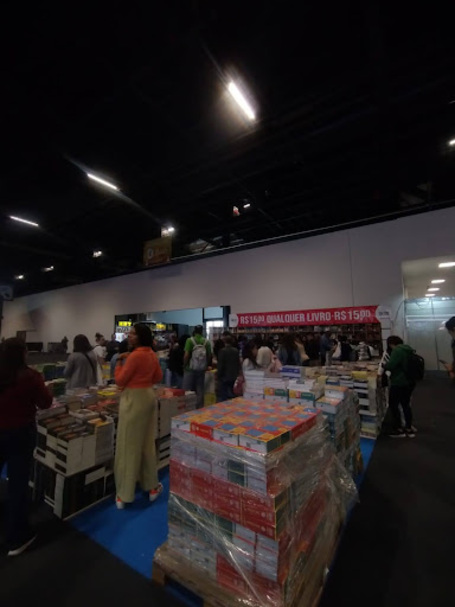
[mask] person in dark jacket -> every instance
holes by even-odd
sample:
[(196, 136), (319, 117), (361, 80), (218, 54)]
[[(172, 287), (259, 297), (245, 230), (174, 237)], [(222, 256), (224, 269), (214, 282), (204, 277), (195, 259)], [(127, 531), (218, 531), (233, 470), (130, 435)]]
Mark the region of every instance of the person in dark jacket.
[(324, 366), (328, 363), (330, 363), (330, 354), (333, 352), (334, 348), (333, 340), (331, 339), (331, 335), (329, 331), (325, 331), (322, 336), (320, 340), (320, 351), (321, 365)]
[(114, 333), (111, 337), (110, 341), (106, 343), (106, 362), (110, 362), (116, 353), (117, 354), (119, 351), (120, 343), (116, 338), (116, 334)]
[(307, 355), (309, 356), (310, 365), (319, 362), (319, 351), (318, 344), (313, 334), (307, 334), (307, 341), (305, 346)]
[(452, 339), (452, 345), (451, 343), (452, 351), (452, 363), (446, 363), (445, 365), (448, 372), (452, 380), (455, 380), (455, 317), (451, 317), (446, 323), (445, 326), (450, 335)]
[(185, 345), (189, 335), (186, 334), (181, 336), (176, 344), (172, 348), (169, 354), (168, 368), (171, 372), (171, 386), (181, 389), (183, 384), (184, 364)]
[(341, 335), (339, 338), (341, 352), (340, 359), (338, 359), (342, 362), (346, 362), (351, 360), (352, 350), (352, 346), (348, 343), (347, 338), (345, 335)]
[(293, 333), (285, 333), (282, 338), (280, 346), (277, 353), (277, 356), (280, 361), (282, 365), (291, 365), (298, 366), (302, 364), (302, 359), (297, 345), (295, 341), (295, 337)]
[[(415, 433), (412, 411), (410, 404), (412, 393), (415, 387), (413, 381), (408, 378), (407, 373), (408, 362), (413, 352), (411, 347), (404, 344), (402, 339), (397, 336), (390, 336), (387, 340), (387, 346), (390, 352), (390, 357), (384, 368), (390, 372), (389, 406), (395, 421), (395, 428), (388, 436), (400, 438), (406, 437), (415, 438)], [(401, 405), (405, 421), (405, 428), (402, 427), (400, 405)]]
[(229, 399), (234, 398), (233, 388), (236, 380), (239, 375), (241, 366), (240, 363), (240, 358), (238, 349), (234, 345), (234, 341), (231, 336), (227, 336), (224, 338), (225, 346), (219, 353), (217, 372), (218, 376), (220, 398), (224, 401)]
[(26, 345), (18, 338), (10, 338), (1, 344), (0, 349), (0, 473), (5, 463), (8, 468), (8, 486), (9, 498), (7, 530), (7, 540), (9, 547), (8, 556), (18, 556), (28, 548), (37, 537), (28, 522), (28, 485), (36, 438), (36, 429), (35, 418), (37, 409), (48, 409), (52, 403), (52, 396), (48, 390), (41, 375), (26, 365)]

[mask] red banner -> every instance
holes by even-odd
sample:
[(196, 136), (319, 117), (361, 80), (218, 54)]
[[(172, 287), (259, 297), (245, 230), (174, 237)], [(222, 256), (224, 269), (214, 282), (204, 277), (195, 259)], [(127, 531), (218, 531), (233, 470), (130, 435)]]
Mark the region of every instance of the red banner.
[(359, 307), (353, 307), (326, 309), (253, 313), (230, 314), (230, 327), (276, 327), (291, 326), (353, 324), (372, 323), (379, 323), (376, 313), (378, 306), (363, 306)]

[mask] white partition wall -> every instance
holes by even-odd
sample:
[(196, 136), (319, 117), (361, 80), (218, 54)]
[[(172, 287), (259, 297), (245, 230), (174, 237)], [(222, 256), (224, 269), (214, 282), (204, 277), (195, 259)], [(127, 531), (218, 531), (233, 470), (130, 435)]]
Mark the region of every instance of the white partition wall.
[(455, 297), (446, 299), (430, 299), (410, 300), (405, 302), (406, 326), (406, 332), (407, 342), (423, 356), (428, 370), (445, 370), (439, 360), (444, 360), (452, 363), (451, 339), (445, 328), (445, 323), (450, 317), (455, 316)]
[(404, 333), (404, 313), (401, 265), (404, 260), (455, 254), (455, 241), (453, 230), (455, 223), (455, 209), (451, 208), (377, 224), (230, 253), (144, 271), (134, 274), (29, 296), (5, 303), (2, 336), (12, 336), (19, 330), (29, 330), (28, 339), (35, 341), (60, 341), (65, 334), (70, 340), (78, 333), (86, 333), (92, 340), (96, 331), (111, 334), (115, 315), (142, 312), (230, 305), (232, 313), (262, 311), (323, 308), (382, 304), (391, 306), (395, 332)]

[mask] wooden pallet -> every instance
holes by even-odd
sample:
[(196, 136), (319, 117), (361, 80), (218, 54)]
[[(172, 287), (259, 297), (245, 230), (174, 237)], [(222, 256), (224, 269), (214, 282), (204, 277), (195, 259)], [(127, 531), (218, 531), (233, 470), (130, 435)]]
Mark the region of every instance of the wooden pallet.
[[(240, 607), (251, 603), (235, 597), (232, 592), (219, 586), (217, 582), (208, 576), (201, 575), (201, 570), (192, 566), (189, 562), (182, 558), (176, 559), (173, 555), (173, 551), (165, 544), (159, 548), (153, 563), (152, 581), (163, 588), (170, 587), (180, 587), (194, 595), (195, 599), (199, 601), (203, 607)], [(321, 579), (316, 572), (310, 571), (310, 575), (316, 574), (313, 583), (309, 583), (300, 597), (291, 607), (318, 607), (323, 591), (323, 584)], [(334, 556), (338, 543), (330, 548), (330, 557)]]
[(215, 581), (208, 578), (202, 579), (200, 570), (185, 563), (185, 565), (179, 564), (178, 569), (171, 564), (172, 558), (166, 558), (171, 554), (166, 543), (159, 548), (160, 554), (160, 561), (154, 559), (152, 575), (152, 581), (162, 587), (181, 587), (185, 590), (193, 594), (196, 599), (201, 603), (202, 607), (219, 607), (234, 606), (238, 607), (239, 603), (234, 603), (232, 595), (218, 586)]

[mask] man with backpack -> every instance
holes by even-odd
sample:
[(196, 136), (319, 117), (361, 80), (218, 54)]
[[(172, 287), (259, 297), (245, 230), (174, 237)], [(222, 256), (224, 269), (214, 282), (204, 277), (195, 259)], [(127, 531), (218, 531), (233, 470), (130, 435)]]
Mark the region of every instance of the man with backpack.
[(187, 339), (185, 346), (183, 388), (184, 390), (196, 392), (197, 398), (197, 409), (204, 407), (205, 377), (206, 371), (211, 361), (212, 356), (210, 342), (203, 337), (203, 327), (200, 325), (195, 327), (192, 338)]
[[(404, 344), (402, 339), (397, 336), (390, 336), (387, 340), (387, 347), (390, 352), (390, 358), (384, 367), (385, 371), (390, 371), (390, 377), (389, 405), (395, 422), (395, 429), (388, 435), (395, 438), (415, 438), (415, 429), (412, 424), (413, 420), (412, 411), (410, 404), (412, 393), (418, 380), (422, 378), (423, 374), (423, 361), (410, 346)], [(401, 405), (405, 421), (405, 426), (403, 429), (401, 419), (400, 406)]]

